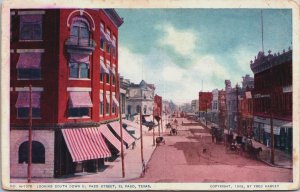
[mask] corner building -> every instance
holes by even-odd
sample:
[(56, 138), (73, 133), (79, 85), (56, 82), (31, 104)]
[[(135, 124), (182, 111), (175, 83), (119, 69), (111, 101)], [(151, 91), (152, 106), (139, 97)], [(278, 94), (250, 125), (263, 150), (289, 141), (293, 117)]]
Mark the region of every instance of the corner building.
[[(12, 177), (26, 177), (28, 152), (29, 104), (29, 85), (32, 85), (32, 108), (33, 124), (32, 139), (32, 177), (57, 177), (68, 174), (85, 171), (97, 171), (104, 163), (105, 158), (111, 157), (111, 153), (99, 131), (101, 125), (118, 120), (118, 100), (119, 96), (118, 83), (118, 28), (122, 25), (123, 21), (114, 9), (52, 9), (36, 10), (26, 9), (22, 10), (11, 10), (10, 59), (10, 148), (10, 168)], [(76, 151), (79, 148), (83, 150)]]

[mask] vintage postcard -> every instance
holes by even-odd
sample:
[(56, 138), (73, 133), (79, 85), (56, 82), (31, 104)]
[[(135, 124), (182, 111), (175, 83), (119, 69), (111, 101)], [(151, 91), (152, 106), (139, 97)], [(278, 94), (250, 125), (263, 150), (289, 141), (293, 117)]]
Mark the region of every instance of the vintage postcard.
[(2, 189), (7, 190), (200, 190), (294, 190), (299, 188), (299, 70), (299, 1), (217, 1), (191, 0), (145, 1), (133, 0), (119, 1), (91, 0), (79, 1), (63, 0), (39, 1), (31, 0), (13, 1), (3, 0), (1, 10), (1, 143)]

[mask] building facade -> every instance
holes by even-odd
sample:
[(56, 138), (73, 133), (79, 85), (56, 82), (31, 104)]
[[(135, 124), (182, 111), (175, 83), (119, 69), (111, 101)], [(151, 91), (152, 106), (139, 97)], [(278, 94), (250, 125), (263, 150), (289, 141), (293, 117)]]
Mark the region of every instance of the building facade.
[(254, 122), (253, 124), (254, 138), (258, 141), (268, 146), (271, 146), (271, 129), (273, 126), (274, 142), (275, 147), (284, 150), (291, 152), (292, 148), (292, 95), (292, 51), (290, 48), (287, 52), (284, 49), (282, 53), (271, 54), (270, 50), (266, 56), (263, 52), (259, 52), (257, 56), (250, 64), (251, 69), (254, 74), (254, 79), (255, 87), (253, 91), (253, 100), (254, 104), (253, 109)]
[(191, 109), (192, 111), (190, 112), (197, 113), (199, 109), (199, 100), (195, 99), (196, 100), (192, 100), (191, 103)]
[(130, 83), (129, 87), (128, 88), (128, 95), (126, 103), (126, 115), (135, 115), (141, 112), (141, 110), (143, 115), (151, 115), (153, 114), (154, 102), (154, 98), (155, 86), (152, 84), (148, 84), (143, 80), (138, 84)]
[(218, 92), (219, 93), (218, 89), (214, 89), (212, 92), (212, 99), (211, 108), (212, 106), (211, 111), (211, 122), (217, 124), (219, 124), (219, 96)]
[(210, 113), (211, 115), (212, 101), (212, 92), (199, 92), (199, 111), (200, 117), (205, 118), (205, 119), (210, 121), (211, 120)]
[[(118, 120), (118, 102), (119, 92), (117, 88), (118, 74), (118, 28), (124, 22), (113, 9), (53, 9), (33, 10), (28, 9), (24, 10), (11, 10), (10, 81), (10, 122), (11, 176), (20, 177), (26, 176), (26, 171), (28, 155), (28, 130), (30, 94), (32, 99), (33, 135), (32, 147), (33, 151), (32, 162), (32, 177), (53, 177), (88, 170), (95, 166), (103, 164), (105, 158), (112, 155), (104, 143), (98, 143), (93, 155), (88, 158), (77, 152), (72, 151), (72, 146), (79, 142), (69, 141), (71, 135), (80, 130), (84, 132), (90, 132), (94, 127), (98, 127), (103, 123)], [(28, 92), (31, 84), (33, 93)], [(102, 135), (99, 140), (103, 141)]]

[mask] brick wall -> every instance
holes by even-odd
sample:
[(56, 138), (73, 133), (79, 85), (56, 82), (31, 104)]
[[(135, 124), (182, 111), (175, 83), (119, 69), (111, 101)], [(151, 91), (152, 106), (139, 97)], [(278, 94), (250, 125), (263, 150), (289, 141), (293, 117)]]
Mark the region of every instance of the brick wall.
[[(53, 177), (54, 173), (54, 131), (46, 130), (34, 130), (33, 133), (33, 137), (32, 135), (33, 140), (37, 141), (43, 144), (45, 148), (45, 164), (32, 164), (32, 177)], [(18, 153), (19, 147), (23, 142), (28, 141), (28, 131), (24, 130), (12, 130), (10, 133), (10, 167), (11, 177), (27, 177), (27, 165), (26, 163), (20, 164), (18, 162)]]

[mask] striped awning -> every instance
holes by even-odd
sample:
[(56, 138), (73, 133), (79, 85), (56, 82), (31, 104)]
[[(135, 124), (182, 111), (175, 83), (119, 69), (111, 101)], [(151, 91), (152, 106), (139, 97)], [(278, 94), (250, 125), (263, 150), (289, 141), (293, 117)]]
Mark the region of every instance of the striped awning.
[(117, 99), (116, 100), (115, 96), (112, 97), (114, 104), (118, 107), (119, 107), (119, 103)]
[(103, 138), (99, 127), (95, 127), (91, 128), (82, 128), (62, 129), (62, 131), (63, 135), (68, 148), (72, 158), (73, 162), (85, 161), (86, 160), (96, 159), (110, 157), (111, 153), (108, 148)]
[[(122, 127), (123, 131), (122, 130), (123, 134), (123, 141), (127, 143), (129, 145), (130, 145), (136, 140), (123, 128)], [(109, 124), (116, 133), (117, 134), (121, 137), (120, 128), (120, 123), (118, 122), (111, 122), (113, 123), (109, 123)]]
[(131, 121), (124, 119), (122, 119), (122, 123), (128, 126), (125, 128), (130, 131), (130, 130), (134, 130), (135, 134), (134, 135), (135, 138), (139, 139), (140, 137), (140, 125)]
[(116, 138), (106, 125), (102, 125), (99, 127), (100, 131), (105, 138), (117, 149), (120, 151), (121, 151), (121, 144), (120, 140)]

